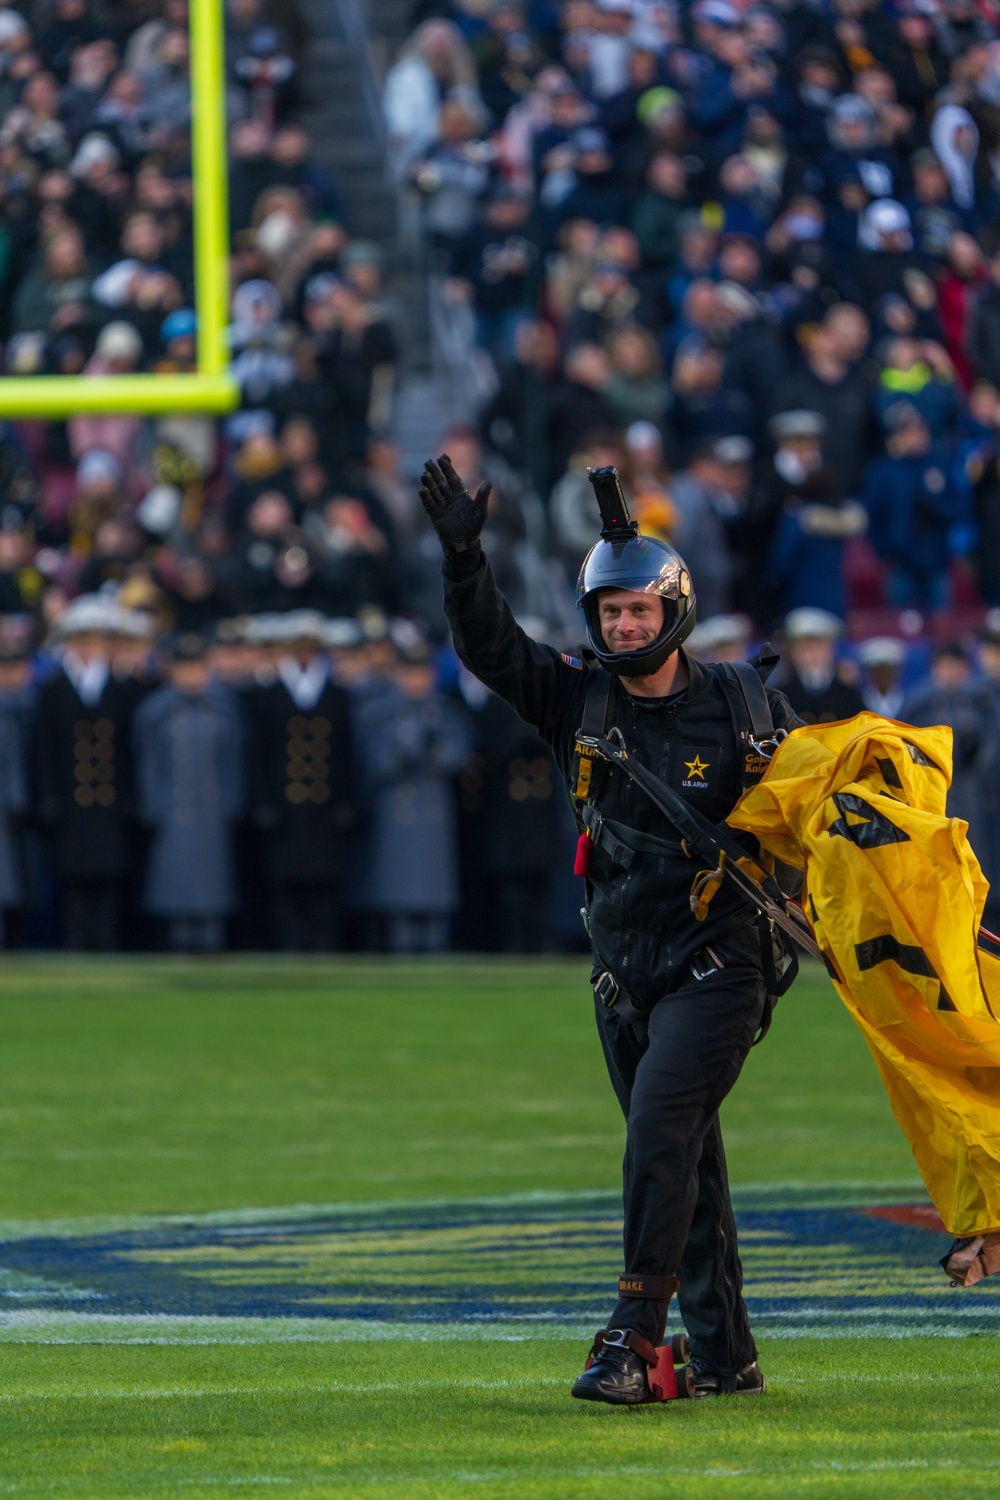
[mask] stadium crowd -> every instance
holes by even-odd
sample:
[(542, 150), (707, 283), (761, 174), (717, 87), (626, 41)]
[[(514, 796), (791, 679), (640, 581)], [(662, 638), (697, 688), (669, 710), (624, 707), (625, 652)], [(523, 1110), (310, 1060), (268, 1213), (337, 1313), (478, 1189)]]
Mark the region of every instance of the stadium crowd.
[[(839, 718), (862, 708), (956, 728), (954, 811), (967, 818), (987, 873), (1000, 876), (1000, 13), (990, 0), (736, 4), (728, 0), (426, 0), (385, 82), (384, 109), (398, 190), (417, 202), (440, 305), (470, 313), (489, 392), (477, 421), (440, 435), (465, 482), (494, 481), (485, 547), (525, 628), (571, 650), (579, 640), (572, 581), (600, 526), (585, 468), (616, 462), (642, 528), (670, 539), (692, 564), (701, 621), (691, 645), (706, 660), (746, 654), (769, 633), (784, 643), (783, 685), (805, 718)], [(227, 0), (233, 366), (243, 401), (231, 418), (87, 416), (0, 425), (0, 901), (7, 943), (93, 948), (496, 949), (533, 951), (575, 945), (572, 827), (543, 744), (456, 665), (441, 616), (438, 550), (391, 438), (399, 333), (377, 246), (351, 235), (351, 206), (301, 124), (305, 27), (294, 6)], [(6, 374), (185, 371), (195, 366), (186, 0), (48, 0), (0, 10), (0, 335)]]

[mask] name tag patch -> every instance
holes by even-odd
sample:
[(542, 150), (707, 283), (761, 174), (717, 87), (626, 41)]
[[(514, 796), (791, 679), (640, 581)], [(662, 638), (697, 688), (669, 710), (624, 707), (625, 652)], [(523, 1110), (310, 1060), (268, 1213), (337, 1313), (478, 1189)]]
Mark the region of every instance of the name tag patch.
[(682, 746), (679, 751), (676, 766), (675, 778), (681, 792), (712, 794), (716, 793), (718, 777), (718, 748), (711, 749)]

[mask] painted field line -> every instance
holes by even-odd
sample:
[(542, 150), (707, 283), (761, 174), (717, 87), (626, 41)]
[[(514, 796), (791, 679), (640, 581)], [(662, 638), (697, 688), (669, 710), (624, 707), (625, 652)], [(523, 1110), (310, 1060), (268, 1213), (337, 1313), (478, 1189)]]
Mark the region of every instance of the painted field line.
[[(462, 1214), (478, 1210), (594, 1204), (619, 1211), (620, 1190), (612, 1186), (601, 1190), (537, 1191), (507, 1195), (455, 1198), (354, 1200), (154, 1215), (98, 1215), (25, 1220), (0, 1220), (0, 1240), (43, 1237), (73, 1237), (158, 1228), (240, 1228), (324, 1218), (354, 1218), (389, 1214), (407, 1217), (444, 1211)], [(820, 1184), (797, 1180), (736, 1185), (731, 1190), (736, 1207), (756, 1207), (762, 1199), (802, 1199), (793, 1206), (825, 1206), (850, 1200), (852, 1206), (926, 1200), (926, 1191), (918, 1178), (882, 1180), (844, 1179)]]
[[(203, 1346), (366, 1343), (393, 1341), (412, 1343), (464, 1343), (583, 1342), (592, 1339), (597, 1313), (585, 1322), (563, 1320), (519, 1322), (486, 1321), (440, 1322), (395, 1322), (355, 1319), (267, 1318), (145, 1314), (110, 1315), (29, 1310), (0, 1315), (0, 1344)], [(1000, 1335), (1000, 1318), (970, 1307), (945, 1316), (920, 1310), (902, 1318), (897, 1310), (864, 1309), (855, 1316), (817, 1314), (817, 1321), (782, 1325), (767, 1315), (754, 1316), (754, 1327), (761, 1338), (771, 1341), (862, 1339), (958, 1338)]]
[(291, 1382), (274, 1385), (179, 1387), (139, 1389), (133, 1387), (115, 1388), (47, 1389), (0, 1392), (0, 1406), (39, 1400), (88, 1400), (92, 1399), (130, 1401), (225, 1397), (259, 1397), (264, 1389), (269, 1396), (322, 1395), (366, 1395), (422, 1389), (440, 1389), (498, 1391), (509, 1389), (528, 1389), (539, 1386), (566, 1386), (571, 1377), (539, 1377), (487, 1379), (478, 1378), (458, 1379), (453, 1377), (359, 1382)]
[[(562, 1376), (532, 1376), (488, 1379), (456, 1376), (396, 1380), (311, 1382), (293, 1381), (267, 1385), (193, 1386), (138, 1388), (134, 1387), (69, 1389), (63, 1388), (0, 1392), (0, 1406), (35, 1401), (87, 1400), (148, 1401), (229, 1397), (259, 1397), (264, 1390), (271, 1397), (305, 1395), (321, 1396), (385, 1394), (417, 1390), (488, 1391), (522, 1390), (543, 1387), (567, 1387), (573, 1375)], [(807, 1377), (768, 1376), (769, 1388), (815, 1384), (848, 1385), (873, 1383), (911, 1385), (920, 1383), (935, 1384), (941, 1379), (938, 1372), (901, 1372), (897, 1375), (857, 1372), (838, 1374), (821, 1373)]]

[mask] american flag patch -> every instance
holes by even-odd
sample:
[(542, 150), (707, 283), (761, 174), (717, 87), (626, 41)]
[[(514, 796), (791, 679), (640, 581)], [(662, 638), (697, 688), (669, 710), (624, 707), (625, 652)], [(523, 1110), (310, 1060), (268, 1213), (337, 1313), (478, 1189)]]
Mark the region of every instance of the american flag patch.
[(583, 670), (584, 666), (583, 662), (579, 659), (566, 653), (560, 653), (562, 660), (569, 666), (578, 670)]

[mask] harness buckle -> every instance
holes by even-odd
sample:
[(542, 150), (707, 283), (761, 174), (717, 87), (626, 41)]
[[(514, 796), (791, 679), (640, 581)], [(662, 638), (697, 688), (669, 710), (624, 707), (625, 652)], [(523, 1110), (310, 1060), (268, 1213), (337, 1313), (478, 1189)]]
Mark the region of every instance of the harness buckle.
[(603, 971), (593, 983), (594, 994), (606, 1007), (611, 1008), (619, 998), (620, 988), (617, 982), (609, 971)]
[(594, 803), (586, 803), (583, 821), (595, 845), (598, 844), (604, 820), (600, 811)]
[(782, 728), (776, 728), (771, 737), (759, 741), (751, 735), (748, 736), (748, 742), (755, 752), (769, 761), (787, 736), (788, 731)]
[(725, 967), (724, 962), (711, 947), (707, 945), (693, 956), (690, 962), (690, 971), (697, 982), (708, 978)]

